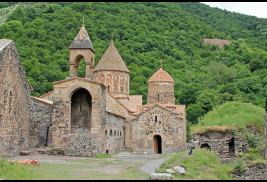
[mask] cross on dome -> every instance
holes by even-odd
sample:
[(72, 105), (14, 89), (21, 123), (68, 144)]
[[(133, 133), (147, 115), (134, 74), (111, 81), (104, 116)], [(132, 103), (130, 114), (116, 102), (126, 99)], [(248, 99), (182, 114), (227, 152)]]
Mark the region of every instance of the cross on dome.
[(84, 15), (83, 18), (83, 22), (82, 27), (84, 27)]
[(161, 64), (160, 68), (162, 68), (162, 64), (163, 60), (162, 59), (160, 60)]

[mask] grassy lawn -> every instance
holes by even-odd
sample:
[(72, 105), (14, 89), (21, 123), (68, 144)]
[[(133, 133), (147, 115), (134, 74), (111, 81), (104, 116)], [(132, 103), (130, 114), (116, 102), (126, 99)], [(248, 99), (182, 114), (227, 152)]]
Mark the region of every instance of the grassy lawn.
[[(105, 157), (101, 156), (101, 159), (97, 158), (90, 158), (83, 160), (71, 160), (66, 162), (66, 164), (58, 164), (54, 163), (42, 162), (39, 167), (35, 167), (30, 165), (25, 165), (17, 163), (10, 163), (5, 159), (1, 159), (0, 174), (0, 179), (11, 180), (73, 180), (81, 179), (102, 180), (138, 180), (142, 179), (144, 180), (149, 179), (149, 175), (144, 173), (137, 172), (137, 168), (140, 164), (133, 167), (134, 161), (130, 167), (131, 162), (127, 162), (114, 158)], [(106, 165), (112, 165), (113, 163), (120, 164), (126, 164), (123, 167), (114, 165), (114, 167), (110, 167)]]
[(162, 164), (157, 172), (161, 172), (166, 173), (165, 169), (173, 169), (173, 167), (182, 164), (186, 166), (186, 172), (189, 173), (183, 176), (181, 175), (176, 175), (172, 178), (175, 180), (188, 180), (192, 179), (197, 180), (234, 180), (235, 178), (230, 177), (229, 174), (233, 169), (234, 168), (234, 164), (224, 164), (219, 161), (217, 154), (208, 150), (196, 148), (193, 152), (192, 155), (188, 155), (188, 150), (185, 151), (177, 154), (174, 154), (171, 158), (167, 160)]

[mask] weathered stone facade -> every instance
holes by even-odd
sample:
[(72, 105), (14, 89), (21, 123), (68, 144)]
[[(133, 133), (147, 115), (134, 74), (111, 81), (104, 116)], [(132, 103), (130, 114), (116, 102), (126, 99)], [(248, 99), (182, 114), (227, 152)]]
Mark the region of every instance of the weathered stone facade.
[(119, 151), (123, 149), (125, 145), (125, 118), (115, 115), (111, 113), (107, 113), (106, 117), (105, 132), (105, 138), (104, 151), (107, 153), (113, 153), (117, 151)]
[[(136, 151), (146, 151), (152, 153), (165, 153), (180, 152), (186, 148), (186, 117), (184, 105), (175, 105), (174, 88), (174, 81), (168, 73), (161, 68), (150, 78), (148, 96), (153, 99), (146, 105), (142, 105), (143, 101), (141, 95), (129, 95), (130, 72), (118, 52), (112, 40), (110, 45), (94, 69), (94, 61), (95, 51), (92, 43), (83, 25), (70, 46), (70, 73), (68, 78), (53, 83), (54, 89), (48, 93), (38, 98), (34, 97), (30, 97), (30, 88), (24, 73), (19, 79), (12, 75), (19, 76), (11, 71), (10, 65), (5, 63), (4, 71), (1, 72), (3, 78), (22, 87), (24, 83), (25, 88), (19, 88), (17, 93), (25, 95), (21, 96), (16, 94), (16, 98), (24, 99), (23, 101), (19, 100), (20, 108), (21, 113), (19, 120), (10, 121), (9, 116), (6, 112), (11, 112), (11, 107), (9, 101), (11, 97), (9, 93), (15, 94), (15, 92), (5, 89), (12, 84), (7, 83), (3, 80), (6, 85), (2, 88), (4, 95), (0, 97), (1, 101), (0, 106), (5, 109), (3, 114), (1, 110), (0, 122), (8, 123), (13, 126), (0, 128), (2, 133), (0, 140), (0, 146), (3, 142), (7, 147), (6, 152), (14, 149), (17, 143), (7, 138), (17, 132), (20, 137), (19, 145), (24, 147), (18, 147), (18, 151), (29, 145), (33, 146), (40, 145), (52, 145), (59, 149), (64, 155), (95, 156), (101, 153), (113, 153), (126, 148), (132, 148)], [(79, 64), (84, 58), (86, 66), (86, 74), (84, 78), (78, 77), (78, 70)], [(16, 63), (19, 68), (23, 71), (21, 63)], [(154, 116), (158, 116), (158, 121), (155, 125)], [(4, 75), (9, 69), (10, 75)]]
[[(265, 153), (266, 167), (266, 178), (264, 179), (267, 179), (267, 114), (264, 115), (265, 125)], [(267, 108), (267, 104), (266, 102), (266, 106)], [(266, 101), (267, 103), (267, 100)]]
[[(132, 148), (133, 146), (133, 151), (139, 152), (160, 153), (171, 153), (175, 152), (177, 153), (186, 149), (186, 123), (184, 120), (183, 116), (177, 115), (171, 111), (156, 104), (155, 106), (147, 109), (143, 112), (136, 116), (133, 120), (132, 126), (133, 125), (132, 129), (133, 143)], [(157, 138), (154, 137), (157, 135), (160, 141), (157, 141)], [(158, 151), (158, 148), (161, 148), (161, 151)], [(159, 142), (156, 146), (155, 142)]]
[(29, 129), (29, 125), (31, 121), (30, 114), (30, 86), (25, 73), (15, 46), (14, 42), (11, 40), (1, 39), (0, 42), (0, 108), (0, 156), (11, 156), (19, 154), (20, 150), (24, 150), (28, 148), (30, 140)]
[(192, 143), (195, 147), (206, 148), (207, 148), (218, 153), (221, 160), (222, 160), (226, 161), (231, 159), (241, 152), (247, 152), (248, 146), (249, 148), (248, 144), (245, 139), (237, 135), (234, 135), (231, 131), (225, 130), (227, 131), (210, 131), (210, 130), (200, 134), (194, 134), (192, 137)]
[(33, 146), (39, 145), (42, 146), (51, 144), (51, 129), (52, 124), (51, 120), (52, 108), (53, 103), (46, 100), (34, 97), (31, 97), (31, 115), (32, 121), (29, 129), (31, 141), (30, 140), (30, 145)]

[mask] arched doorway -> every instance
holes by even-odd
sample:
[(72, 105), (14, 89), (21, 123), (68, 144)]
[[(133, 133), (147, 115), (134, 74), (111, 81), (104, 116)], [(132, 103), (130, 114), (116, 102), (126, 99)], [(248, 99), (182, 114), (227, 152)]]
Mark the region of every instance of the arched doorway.
[(89, 133), (90, 132), (91, 126), (91, 121), (92, 105), (91, 103), (92, 99), (91, 95), (86, 89), (82, 88), (81, 88), (76, 91), (73, 94), (71, 98), (71, 133), (77, 133), (78, 128), (84, 129), (88, 129)]
[(202, 144), (200, 148), (202, 148), (206, 149), (211, 150), (210, 146), (206, 143)]
[(154, 152), (155, 154), (159, 154), (162, 153), (162, 140), (160, 135), (155, 135), (153, 139), (154, 141)]

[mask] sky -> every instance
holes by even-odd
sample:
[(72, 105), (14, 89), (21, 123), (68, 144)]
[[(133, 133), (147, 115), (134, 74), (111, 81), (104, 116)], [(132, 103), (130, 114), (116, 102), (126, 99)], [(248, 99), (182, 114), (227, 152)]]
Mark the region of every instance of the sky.
[(267, 2), (200, 2), (206, 4), (212, 7), (218, 7), (218, 8), (227, 10), (233, 12), (235, 12), (243, 14), (255, 16), (259, 18), (267, 18)]

